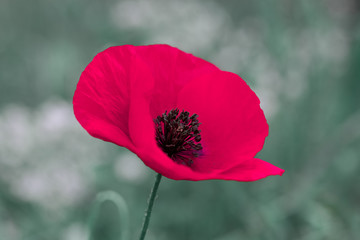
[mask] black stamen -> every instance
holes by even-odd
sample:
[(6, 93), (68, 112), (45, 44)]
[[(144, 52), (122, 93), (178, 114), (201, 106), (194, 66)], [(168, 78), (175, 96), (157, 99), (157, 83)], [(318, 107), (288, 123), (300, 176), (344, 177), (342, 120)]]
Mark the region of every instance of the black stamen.
[(201, 155), (202, 146), (200, 142), (201, 140), (200, 131), (198, 128), (200, 124), (197, 119), (199, 115), (195, 114), (189, 117), (190, 113), (184, 110), (180, 112), (178, 108), (170, 110), (168, 114), (167, 111), (161, 115), (154, 119), (157, 145), (172, 159), (177, 163), (186, 165), (191, 166), (195, 158)]

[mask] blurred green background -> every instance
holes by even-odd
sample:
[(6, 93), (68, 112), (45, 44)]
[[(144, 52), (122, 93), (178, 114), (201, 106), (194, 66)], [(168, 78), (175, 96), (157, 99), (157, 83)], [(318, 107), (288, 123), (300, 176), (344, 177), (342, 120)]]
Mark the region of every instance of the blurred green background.
[(127, 150), (91, 137), (82, 129), (73, 116), (71, 101), (80, 74), (96, 53), (112, 45), (133, 44), (168, 43), (214, 63), (224, 70), (235, 72), (243, 77), (259, 96), (270, 126), (270, 134), (259, 157), (286, 170), (282, 177), (273, 177), (250, 183), (223, 181), (192, 182), (163, 179), (146, 240), (275, 240), (359, 239), (360, 233), (360, 150), (360, 3), (355, 0), (303, 0), (299, 1), (271, 0), (242, 1), (236, 0), (219, 1), (149, 0), (64, 1), (47, 0), (0, 0), (0, 240), (87, 240), (91, 231), (94, 240), (119, 240), (122, 222), (113, 203), (104, 203), (90, 231), (88, 225), (96, 194), (106, 190), (113, 190), (123, 196), (128, 206), (130, 239), (138, 239), (148, 195), (156, 174)]

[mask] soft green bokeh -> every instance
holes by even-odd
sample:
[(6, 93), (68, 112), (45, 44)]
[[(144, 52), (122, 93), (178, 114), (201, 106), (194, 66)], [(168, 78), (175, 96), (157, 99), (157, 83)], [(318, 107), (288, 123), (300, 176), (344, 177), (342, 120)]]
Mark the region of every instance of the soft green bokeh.
[(127, 150), (91, 137), (82, 129), (73, 116), (71, 101), (80, 74), (96, 53), (112, 45), (133, 44), (168, 43), (217, 64), (222, 69), (235, 72), (244, 78), (259, 96), (270, 126), (270, 134), (259, 157), (287, 170), (282, 177), (273, 177), (250, 183), (223, 181), (192, 182), (163, 179), (153, 213), (147, 240), (237, 240), (241, 239), (262, 240), (319, 240), (357, 239), (360, 235), (360, 189), (358, 184), (360, 180), (360, 32), (359, 16), (360, 6), (355, 0), (289, 1), (284, 0), (226, 1), (137, 0), (115, 1), (0, 0), (0, 240), (86, 240), (91, 230), (94, 240), (119, 240), (122, 218), (114, 204), (108, 201), (102, 204), (92, 229), (87, 228), (97, 194), (110, 189), (118, 193), (126, 200), (129, 213), (130, 239), (138, 239), (147, 199), (156, 174)]

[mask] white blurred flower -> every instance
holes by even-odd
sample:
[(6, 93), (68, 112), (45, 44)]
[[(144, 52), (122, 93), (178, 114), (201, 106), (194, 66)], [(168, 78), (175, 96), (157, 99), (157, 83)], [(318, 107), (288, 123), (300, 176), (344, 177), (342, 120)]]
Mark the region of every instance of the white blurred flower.
[[(61, 135), (65, 131), (77, 128), (77, 124), (76, 124), (72, 108), (69, 103), (61, 101), (57, 101), (57, 102), (45, 102), (36, 113), (35, 118), (35, 122), (36, 126), (35, 127), (47, 133), (48, 137), (55, 137)], [(54, 103), (57, 105), (54, 107)]]
[(67, 165), (66, 167), (60, 164), (49, 162), (47, 165), (24, 171), (16, 180), (12, 182), (12, 187), (13, 193), (25, 200), (38, 203), (50, 209), (65, 205), (69, 205), (80, 200), (84, 196), (88, 189), (86, 182), (82, 173), (78, 170), (76, 166)]
[(65, 230), (61, 239), (66, 240), (86, 240), (88, 239), (88, 235), (86, 227), (82, 224), (78, 223), (75, 223), (71, 225)]
[(130, 182), (140, 182), (144, 181), (147, 177), (148, 172), (147, 168), (143, 163), (134, 153), (128, 152), (127, 153), (121, 154), (118, 158), (115, 165), (115, 172), (118, 177), (122, 179), (126, 180)]
[[(22, 160), (22, 155), (26, 154), (31, 148), (33, 144), (31, 134), (32, 136), (31, 119), (30, 112), (27, 108), (15, 105), (8, 105), (3, 111), (0, 118), (0, 161), (4, 164), (11, 166), (15, 166), (19, 164)], [(13, 150), (16, 148), (16, 151)]]
[(0, 114), (0, 177), (3, 181), (8, 183), (12, 192), (22, 199), (34, 202), (51, 209), (55, 209), (61, 206), (68, 206), (77, 202), (89, 191), (88, 178), (93, 166), (99, 161), (103, 150), (102, 146), (87, 134), (76, 121), (72, 111), (72, 104), (59, 100), (52, 100), (45, 103), (36, 110), (32, 111), (25, 107), (13, 105), (9, 105)]

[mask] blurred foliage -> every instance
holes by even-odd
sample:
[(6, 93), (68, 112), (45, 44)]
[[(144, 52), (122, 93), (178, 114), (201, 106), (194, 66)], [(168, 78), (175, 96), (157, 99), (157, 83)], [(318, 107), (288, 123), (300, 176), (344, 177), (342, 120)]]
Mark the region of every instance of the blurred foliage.
[[(281, 0), (249, 1), (201, 1), (159, 0), (109, 1), (1, 0), (0, 8), (0, 240), (84, 240), (89, 238), (88, 222), (97, 193), (110, 189), (120, 194), (127, 202), (130, 215), (130, 239), (136, 239), (139, 233), (147, 199), (155, 174), (125, 149), (91, 138), (76, 122), (72, 113), (71, 99), (80, 73), (96, 53), (111, 45), (133, 44), (168, 43), (215, 63), (223, 69), (238, 73), (251, 85), (260, 98), (270, 125), (270, 134), (259, 157), (287, 170), (282, 177), (272, 177), (252, 183), (221, 181), (188, 182), (163, 179), (153, 214), (147, 239), (197, 240), (236, 240), (240, 239), (267, 240), (356, 239), (360, 234), (360, 191), (358, 184), (360, 177), (360, 80), (360, 42), (359, 3), (354, 0), (291, 1)], [(92, 231), (94, 239), (109, 240), (118, 239), (121, 219), (115, 205), (109, 202), (103, 204)]]

